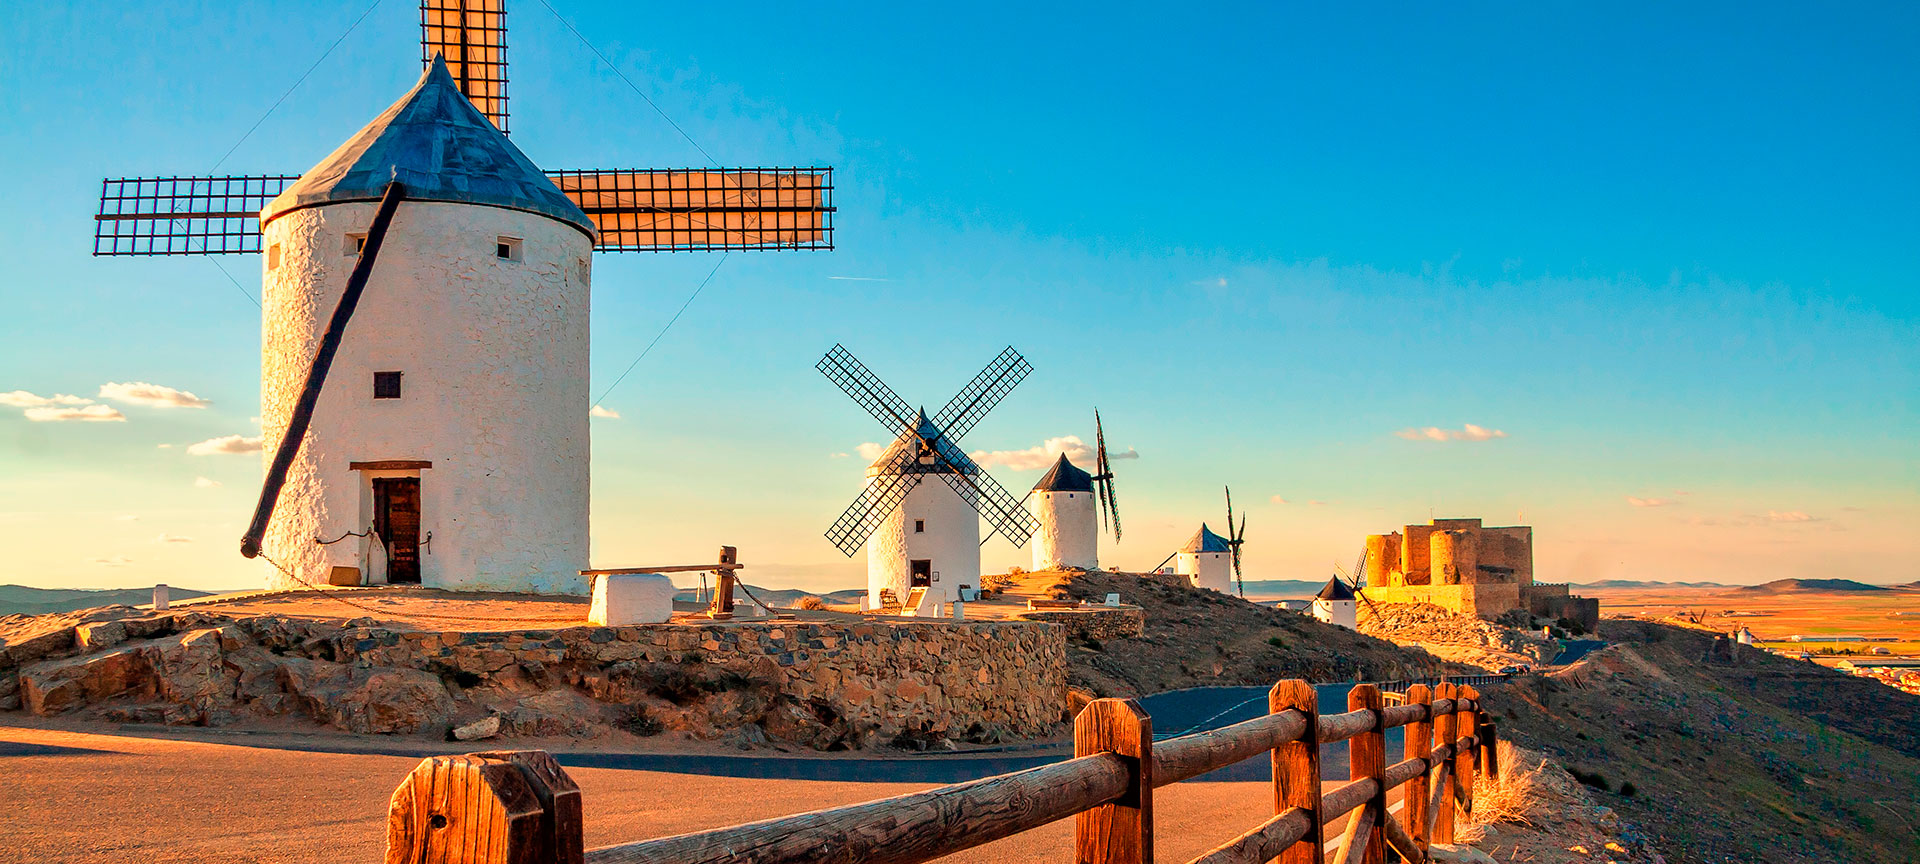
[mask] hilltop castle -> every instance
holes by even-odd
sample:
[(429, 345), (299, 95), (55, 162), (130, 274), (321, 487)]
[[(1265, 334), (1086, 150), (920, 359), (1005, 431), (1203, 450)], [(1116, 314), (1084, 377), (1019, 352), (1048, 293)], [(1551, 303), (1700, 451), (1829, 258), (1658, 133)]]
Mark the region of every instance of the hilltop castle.
[(1543, 585), (1534, 583), (1531, 526), (1485, 527), (1479, 518), (1430, 520), (1426, 525), (1406, 525), (1402, 531), (1367, 537), (1366, 599), (1378, 603), (1430, 603), (1460, 614), (1492, 619), (1517, 608), (1541, 618), (1568, 619), (1591, 631), (1598, 622), (1598, 601), (1571, 596), (1565, 584)]

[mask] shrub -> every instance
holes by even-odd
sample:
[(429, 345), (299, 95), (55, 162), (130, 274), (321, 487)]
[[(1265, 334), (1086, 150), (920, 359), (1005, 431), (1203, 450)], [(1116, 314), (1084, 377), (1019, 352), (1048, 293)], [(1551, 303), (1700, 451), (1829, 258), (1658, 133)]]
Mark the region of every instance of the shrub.
[(1625, 797), (1635, 797), (1637, 794), (1637, 789), (1632, 782), (1623, 782), (1619, 789), (1619, 794)]
[(823, 610), (827, 608), (828, 604), (823, 598), (816, 596), (809, 595), (798, 600), (794, 607), (803, 610)]
[(1271, 636), (1266, 640), (1267, 644), (1275, 648), (1283, 649), (1287, 648), (1287, 644), (1283, 639), (1278, 636)]
[(1609, 782), (1603, 775), (1596, 772), (1588, 772), (1578, 768), (1569, 766), (1568, 770), (1570, 775), (1583, 784), (1601, 791), (1612, 791)]
[(1499, 822), (1534, 824), (1530, 819), (1541, 806), (1540, 786), (1545, 763), (1518, 750), (1510, 741), (1498, 741), (1500, 771), (1496, 775), (1476, 774), (1474, 788), (1474, 820), (1483, 824)]

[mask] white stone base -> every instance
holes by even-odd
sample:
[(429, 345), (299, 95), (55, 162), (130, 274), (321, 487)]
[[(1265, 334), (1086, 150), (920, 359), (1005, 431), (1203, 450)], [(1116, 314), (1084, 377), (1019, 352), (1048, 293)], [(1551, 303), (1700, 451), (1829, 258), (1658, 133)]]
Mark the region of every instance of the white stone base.
[(588, 620), (592, 626), (617, 626), (664, 623), (670, 621), (673, 611), (673, 600), (676, 590), (668, 576), (656, 573), (607, 575), (596, 577)]

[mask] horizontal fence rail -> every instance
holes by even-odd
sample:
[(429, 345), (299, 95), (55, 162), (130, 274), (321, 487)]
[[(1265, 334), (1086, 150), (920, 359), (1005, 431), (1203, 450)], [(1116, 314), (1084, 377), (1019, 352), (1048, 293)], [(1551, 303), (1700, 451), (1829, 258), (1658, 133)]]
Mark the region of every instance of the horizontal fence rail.
[[(474, 864), (485, 861), (635, 864), (854, 862), (900, 864), (929, 861), (1074, 816), (1076, 860), (1085, 864), (1148, 864), (1153, 861), (1153, 790), (1264, 754), (1272, 761), (1275, 816), (1194, 860), (1190, 864), (1321, 864), (1328, 830), (1350, 815), (1335, 842), (1333, 862), (1376, 864), (1392, 859), (1425, 863), (1430, 843), (1452, 841), (1454, 813), (1471, 813), (1473, 777), (1494, 768), (1495, 725), (1483, 718), (1474, 686), (1411, 684), (1393, 705), (1375, 684), (1353, 687), (1344, 713), (1321, 714), (1312, 685), (1289, 679), (1271, 689), (1268, 714), (1236, 725), (1155, 742), (1149, 715), (1132, 699), (1100, 699), (1089, 704), (1075, 719), (1075, 758), (1026, 770), (858, 804), (699, 832), (583, 850), (580, 792), (556, 762), (539, 750), (428, 757), (403, 781), (393, 795), (388, 830), (387, 864)], [(1320, 781), (1320, 746), (1347, 740), (1351, 780), (1327, 790)], [(1405, 727), (1405, 759), (1386, 765), (1385, 732)], [(1388, 792), (1405, 786), (1398, 820), (1387, 808)]]

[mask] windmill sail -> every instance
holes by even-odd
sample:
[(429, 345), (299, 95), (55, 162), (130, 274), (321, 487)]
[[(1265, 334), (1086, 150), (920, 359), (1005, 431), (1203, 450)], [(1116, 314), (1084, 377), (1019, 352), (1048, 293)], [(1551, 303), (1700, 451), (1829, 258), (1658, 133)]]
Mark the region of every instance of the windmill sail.
[(594, 221), (600, 233), (596, 251), (820, 250), (833, 248), (832, 168), (741, 168), (729, 169), (565, 170), (548, 172), (550, 179)]
[(936, 415), (932, 422), (950, 439), (957, 440), (967, 434), (1009, 392), (1032, 371), (1032, 367), (1017, 350), (1009, 346), (1002, 352)]
[(1113, 487), (1114, 475), (1109, 461), (1100, 414), (1096, 407), (1096, 471), (1093, 479), (1098, 484), (1097, 493), (1104, 526), (1110, 521), (1115, 541), (1120, 541), (1122, 533), (1115, 492)]
[(430, 65), (436, 55), (444, 57), (450, 71), (465, 96), (503, 133), (508, 132), (507, 53), (504, 0), (422, 0), (420, 6), (422, 65)]
[(93, 249), (96, 256), (125, 256), (252, 253), (261, 251), (258, 212), (299, 177), (291, 175), (228, 175), (103, 179)]

